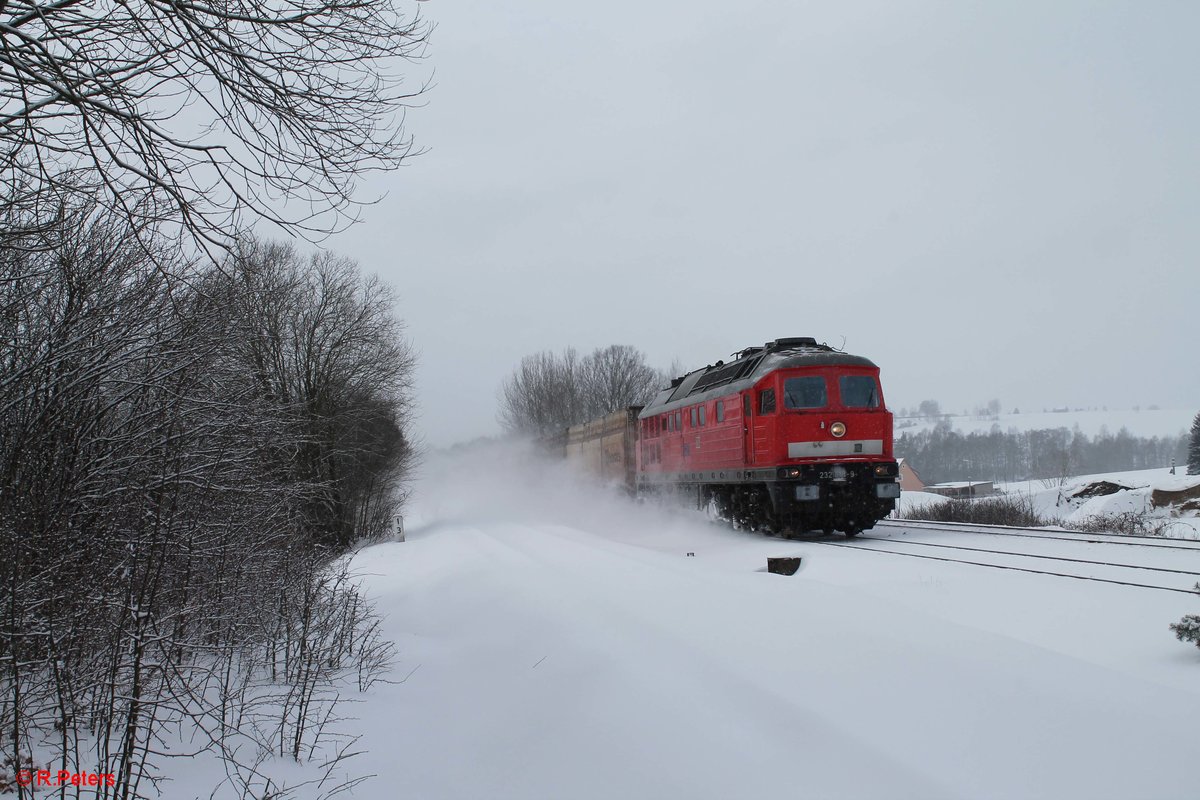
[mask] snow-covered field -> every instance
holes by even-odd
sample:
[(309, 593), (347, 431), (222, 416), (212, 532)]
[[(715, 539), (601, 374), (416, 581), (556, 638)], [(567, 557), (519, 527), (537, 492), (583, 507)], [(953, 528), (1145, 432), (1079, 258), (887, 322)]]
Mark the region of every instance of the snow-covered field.
[[(1026, 413), (1003, 413), (995, 416), (951, 415), (948, 419), (955, 431), (966, 434), (973, 432), (990, 432), (996, 425), (1003, 433), (1014, 429), (1020, 431), (1065, 428), (1073, 430), (1077, 427), (1085, 435), (1093, 437), (1105, 430), (1114, 436), (1123, 428), (1136, 437), (1160, 437), (1177, 436), (1189, 430), (1198, 409), (1119, 409), (1073, 410), (1061, 412), (1030, 410)], [(896, 436), (933, 428), (937, 420), (925, 418), (898, 418), (894, 421)]]
[[(353, 791), (355, 798), (1089, 798), (1195, 798), (1196, 719), (1200, 718), (1200, 649), (1176, 642), (1166, 625), (1200, 609), (1200, 597), (915, 559), (738, 533), (697, 513), (630, 503), (500, 449), (430, 462), (409, 514), (406, 541), (365, 548), (354, 561), (401, 651), (394, 684), (377, 688), (355, 711), (362, 736), (353, 768), (376, 776)], [(791, 578), (762, 572), (767, 556), (802, 555), (803, 568)], [(1200, 571), (1195, 554), (1179, 553), (1179, 563)]]

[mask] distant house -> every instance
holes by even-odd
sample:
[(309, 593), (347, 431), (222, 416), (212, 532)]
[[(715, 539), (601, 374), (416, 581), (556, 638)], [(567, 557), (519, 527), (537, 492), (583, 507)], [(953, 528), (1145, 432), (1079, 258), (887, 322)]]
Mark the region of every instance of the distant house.
[(899, 466), (899, 474), (901, 490), (912, 492), (921, 492), (925, 490), (925, 485), (916, 470), (908, 463), (906, 459), (902, 458), (898, 460)]
[(993, 495), (995, 491), (992, 481), (958, 481), (956, 482), (947, 482), (926, 486), (924, 491), (952, 498), (959, 498), (968, 499), (976, 497)]

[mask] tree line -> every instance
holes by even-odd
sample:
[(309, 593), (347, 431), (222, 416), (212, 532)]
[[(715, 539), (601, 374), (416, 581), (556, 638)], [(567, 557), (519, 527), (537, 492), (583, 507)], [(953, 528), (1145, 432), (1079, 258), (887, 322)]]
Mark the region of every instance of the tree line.
[(1173, 462), (1181, 466), (1187, 463), (1188, 437), (1135, 437), (1123, 428), (1115, 434), (1104, 431), (1094, 437), (1065, 428), (1023, 431), (957, 432), (949, 424), (941, 423), (930, 430), (902, 433), (895, 441), (895, 456), (908, 460), (926, 483), (971, 479), (976, 480), (1013, 481), (1056, 478), (1075, 475), (1166, 467)]
[[(225, 0), (215, 3), (0, 1), (0, 405), (0, 794), (34, 795), (14, 778), (20, 768), (113, 774), (96, 792), (101, 798), (157, 797), (165, 758), (207, 750), (222, 758), (233, 796), (283, 797), (261, 770), (270, 754), (299, 759), (318, 752), (331, 765), (348, 751), (331, 741), (335, 680), (351, 676), (360, 689), (379, 677), (392, 651), (339, 559), (354, 542), (384, 533), (401, 500), (414, 452), (406, 432), (414, 358), (384, 286), (334, 254), (309, 255), (245, 235), (247, 220), (269, 223), (290, 236), (317, 237), (354, 221), (356, 178), (365, 171), (394, 169), (415, 151), (402, 117), (424, 86), (402, 86), (403, 67), (422, 57), (431, 27), (390, 0)], [(188, 795), (216, 794), (219, 787), (186, 787)], [(349, 787), (324, 785), (323, 796)]]
[[(219, 754), (238, 794), (275, 795), (260, 767), (268, 753), (301, 760), (329, 743), (335, 677), (351, 673), (365, 687), (387, 666), (392, 645), (377, 636), (377, 621), (335, 559), (357, 541), (387, 533), (415, 455), (406, 431), (414, 355), (391, 311), (391, 290), (344, 258), (325, 253), (306, 257), (292, 247), (242, 237), (220, 262), (193, 259), (154, 223), (113, 213), (106, 201), (71, 192), (34, 207), (9, 204), (0, 223), (0, 540), (0, 753), (0, 781), (24, 767), (115, 775), (115, 786), (98, 788), (101, 798), (153, 796), (174, 729), (198, 736), (189, 747)], [(11, 786), (19, 798), (33, 797), (31, 787)]]

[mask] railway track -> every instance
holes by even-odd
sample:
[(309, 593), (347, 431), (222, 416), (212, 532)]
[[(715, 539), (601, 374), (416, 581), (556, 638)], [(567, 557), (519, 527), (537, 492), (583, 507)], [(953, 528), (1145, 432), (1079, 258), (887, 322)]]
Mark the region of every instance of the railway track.
[(875, 529), (884, 528), (949, 531), (997, 536), (1014, 536), (1023, 538), (1107, 544), (1131, 547), (1149, 547), (1161, 549), (1189, 551), (1200, 553), (1200, 541), (1143, 535), (1099, 533), (1041, 528), (1025, 528), (1009, 526), (908, 520), (885, 519), (876, 524)]
[[(851, 540), (821, 539), (813, 541), (819, 544), (891, 555), (967, 565), (1186, 594), (1196, 594), (1195, 584), (1200, 581), (1200, 547), (1184, 544), (1161, 544), (1162, 540), (1127, 542), (1116, 541), (1117, 536), (1086, 534), (1064, 536), (1035, 529), (919, 522), (898, 525), (888, 520), (875, 529), (900, 535), (864, 535)], [(1138, 555), (1128, 554), (1141, 563), (1097, 557), (1098, 546), (1123, 545), (1143, 548)], [(1014, 541), (1004, 545), (990, 546), (990, 540), (976, 540), (985, 536), (1005, 536), (1028, 541), (1034, 549), (1023, 549)], [(906, 538), (911, 534), (933, 534), (946, 533), (952, 536), (930, 540), (926, 537)], [(1062, 548), (1061, 542), (1070, 542), (1070, 554), (1051, 552), (1046, 548)]]

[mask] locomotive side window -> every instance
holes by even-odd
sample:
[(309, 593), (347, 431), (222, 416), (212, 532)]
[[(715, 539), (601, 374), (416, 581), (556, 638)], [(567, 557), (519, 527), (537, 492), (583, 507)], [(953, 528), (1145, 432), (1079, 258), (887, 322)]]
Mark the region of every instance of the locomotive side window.
[(849, 408), (878, 408), (880, 404), (880, 398), (875, 378), (871, 376), (850, 376), (841, 376), (839, 382), (842, 406)]
[(693, 428), (697, 426), (697, 412), (696, 407), (691, 407), (689, 410), (689, 425)]
[(828, 403), (825, 378), (818, 376), (799, 377), (787, 378), (784, 383), (785, 403), (785, 409), (811, 409), (824, 408)]
[(760, 415), (771, 414), (775, 412), (776, 403), (774, 389), (765, 389), (760, 394)]
[(722, 400), (718, 400), (715, 405), (715, 411), (716, 421), (719, 423), (724, 421), (724, 403)]
[(706, 405), (701, 405), (698, 410), (699, 420), (699, 425), (702, 427), (706, 425)]

